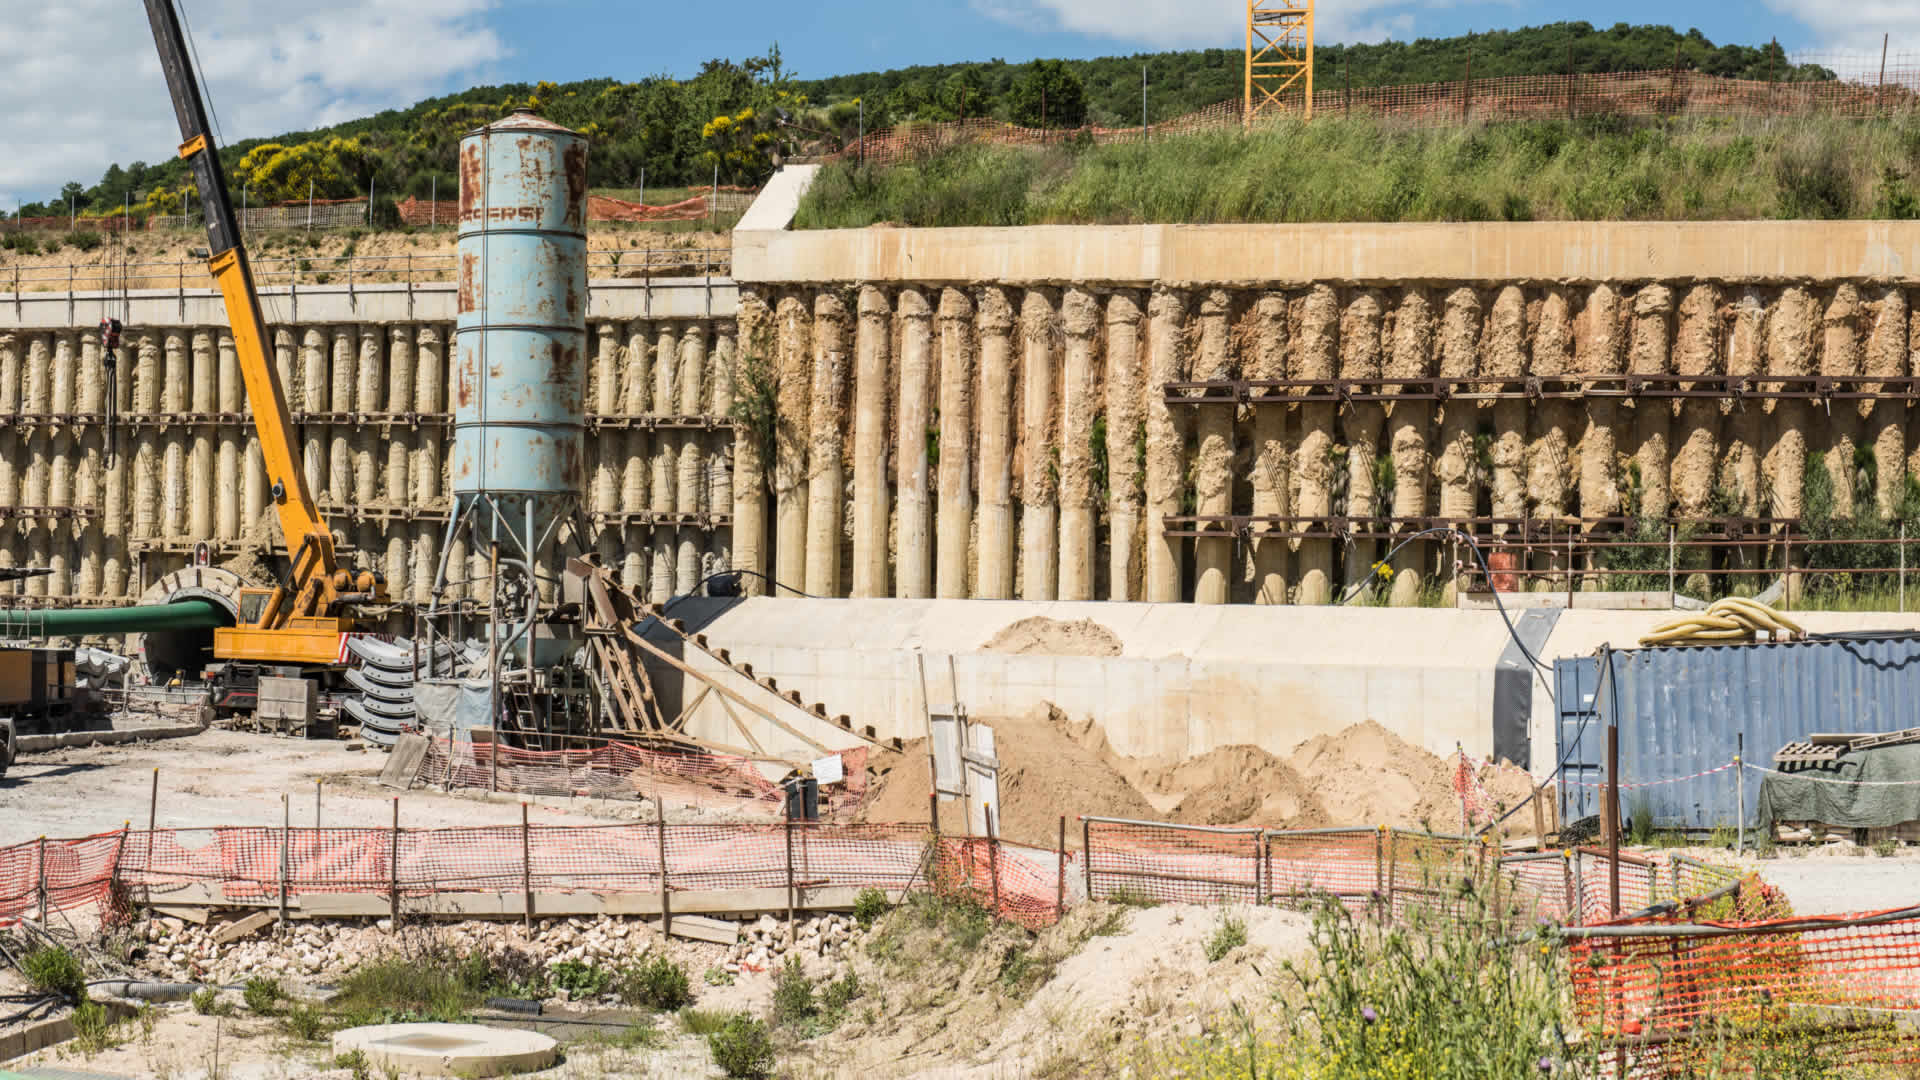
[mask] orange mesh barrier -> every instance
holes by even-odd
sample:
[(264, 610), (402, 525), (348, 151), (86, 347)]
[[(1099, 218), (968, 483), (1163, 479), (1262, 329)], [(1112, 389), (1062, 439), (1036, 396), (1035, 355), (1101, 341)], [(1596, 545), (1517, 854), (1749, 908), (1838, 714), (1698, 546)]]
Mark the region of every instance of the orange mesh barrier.
[(1259, 902), (1261, 891), (1261, 830), (1209, 828), (1083, 817), (1085, 833), (1085, 890), (1090, 899), (1138, 898), (1158, 902), (1214, 903), (1228, 901)]
[(77, 839), (38, 839), (0, 850), (0, 925), (10, 924), (24, 916), (36, 916), (41, 911), (64, 911), (104, 901), (128, 835), (124, 830)]
[[(783, 817), (786, 795), (778, 785), (765, 778), (748, 758), (689, 751), (653, 750), (622, 743), (581, 750), (537, 751), (437, 739), (432, 741), (420, 774), (421, 782), (433, 786), (494, 790), (514, 793), (650, 800), (657, 797), (670, 804), (733, 810), (748, 815), (777, 819)], [(839, 752), (846, 781), (821, 790), (821, 815), (828, 820), (845, 819), (856, 811), (866, 795), (868, 749), (861, 747)]]
[(1059, 853), (980, 838), (941, 838), (932, 870), (936, 889), (962, 891), (1002, 918), (1035, 929), (1054, 924), (1061, 913), (1066, 895), (1062, 873), (1073, 869), (1059, 861)]
[(1824, 916), (1736, 922), (1689, 922), (1664, 931), (1665, 917), (1610, 923), (1568, 943), (1576, 1022), (1597, 1037), (1623, 1042), (1622, 1060), (1632, 1048), (1634, 1071), (1673, 1075), (1672, 1069), (1698, 1063), (1709, 1050), (1730, 1043), (1749, 1056), (1777, 1053), (1787, 1045), (1797, 1057), (1910, 1064), (1920, 1060), (1911, 1026), (1895, 1028), (1895, 1020), (1920, 1008), (1920, 908), (1853, 916)]
[[(410, 830), (227, 828), (107, 834), (79, 840), (36, 841), (0, 850), (0, 924), (38, 913), (44, 895), (49, 911), (83, 907), (104, 899), (116, 883), (150, 902), (273, 903), (284, 889), (291, 901), (305, 895), (350, 893), (410, 897), (463, 892), (660, 892), (663, 867), (659, 824), (512, 826)], [(931, 835), (920, 825), (793, 823), (665, 826), (665, 872), (672, 892), (793, 887), (802, 907), (808, 890), (841, 887), (899, 890), (933, 886), (937, 875), (952, 887), (970, 889), (1005, 917), (1036, 927), (1056, 919), (1062, 882), (1056, 853), (979, 839), (942, 840), (937, 871), (925, 867)]]
[(1352, 910), (1361, 911), (1385, 895), (1380, 850), (1385, 833), (1375, 829), (1285, 831), (1269, 834), (1266, 839), (1266, 895), (1279, 898), (1299, 898), (1309, 894), (1329, 894), (1338, 898)]

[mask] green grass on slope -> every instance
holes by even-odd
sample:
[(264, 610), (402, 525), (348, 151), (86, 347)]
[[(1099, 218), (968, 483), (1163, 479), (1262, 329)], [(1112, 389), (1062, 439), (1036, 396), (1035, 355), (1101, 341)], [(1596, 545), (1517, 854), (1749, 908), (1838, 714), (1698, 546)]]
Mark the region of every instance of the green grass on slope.
[(1290, 123), (1248, 135), (1226, 132), (1171, 136), (1145, 143), (1030, 149), (975, 145), (945, 150), (916, 163), (869, 171), (843, 163), (827, 166), (802, 204), (796, 224), (802, 228), (845, 228), (887, 223), (921, 227), (1062, 224), (1596, 220), (1727, 220), (1769, 218), (1920, 218), (1920, 115), (1886, 120), (1684, 121), (1639, 126), (1616, 120), (1545, 120), (1451, 129), (1407, 129), (1365, 118)]

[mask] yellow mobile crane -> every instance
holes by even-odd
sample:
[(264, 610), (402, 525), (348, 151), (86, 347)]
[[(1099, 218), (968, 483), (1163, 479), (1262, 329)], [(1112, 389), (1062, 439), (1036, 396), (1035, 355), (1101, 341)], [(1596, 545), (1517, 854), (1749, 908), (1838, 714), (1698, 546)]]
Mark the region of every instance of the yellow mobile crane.
[(181, 133), (180, 156), (188, 162), (205, 211), (209, 269), (222, 294), (239, 363), (291, 565), (289, 576), (273, 589), (242, 589), (236, 624), (213, 632), (216, 659), (286, 665), (332, 665), (339, 661), (342, 634), (357, 628), (348, 605), (388, 601), (384, 578), (368, 570), (357, 573), (339, 565), (331, 532), (319, 515), (300, 464), (285, 394), (267, 351), (268, 334), (247, 257), (184, 34), (173, 0), (144, 0)]

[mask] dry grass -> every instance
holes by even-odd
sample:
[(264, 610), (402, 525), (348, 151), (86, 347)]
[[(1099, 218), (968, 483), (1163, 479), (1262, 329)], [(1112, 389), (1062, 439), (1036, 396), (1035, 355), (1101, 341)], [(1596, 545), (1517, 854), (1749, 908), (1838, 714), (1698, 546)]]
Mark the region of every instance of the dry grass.
[(1174, 223), (1597, 220), (1695, 220), (1920, 217), (1920, 115), (1875, 121), (1815, 117), (1785, 122), (1698, 120), (1640, 123), (1607, 117), (1531, 121), (1446, 129), (1409, 129), (1364, 117), (1284, 124), (1249, 135), (1221, 132), (1171, 136), (1140, 144), (1032, 149), (972, 146), (945, 151), (914, 164), (878, 171), (837, 164), (825, 168), (802, 205), (797, 223), (802, 228), (860, 227), (885, 222), (914, 226)]

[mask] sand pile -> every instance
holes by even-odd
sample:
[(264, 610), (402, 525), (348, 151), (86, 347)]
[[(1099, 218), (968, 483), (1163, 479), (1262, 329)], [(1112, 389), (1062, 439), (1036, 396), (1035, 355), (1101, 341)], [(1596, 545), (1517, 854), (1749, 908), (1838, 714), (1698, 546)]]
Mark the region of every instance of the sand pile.
[(1035, 615), (1010, 624), (982, 646), (982, 651), (1018, 655), (1040, 654), (1096, 657), (1121, 655), (1123, 643), (1110, 629), (1089, 619), (1063, 621)]
[(1435, 831), (1457, 832), (1461, 826), (1459, 800), (1453, 788), (1454, 764), (1404, 741), (1374, 721), (1367, 721), (1330, 736), (1317, 736), (1296, 749), (1289, 763), (1310, 785), (1323, 806), (1340, 820), (1325, 819), (1296, 823), (1307, 828), (1331, 825), (1389, 825), (1416, 828), (1426, 825)]
[[(1216, 826), (1295, 828), (1394, 826), (1448, 833), (1461, 832), (1461, 803), (1454, 787), (1455, 761), (1414, 746), (1372, 720), (1308, 740), (1286, 759), (1249, 744), (1222, 747), (1188, 760), (1171, 763), (1122, 758), (1110, 748), (1099, 725), (1088, 718), (1070, 718), (1057, 708), (1044, 707), (1018, 718), (978, 721), (993, 726), (1001, 768), (1001, 833), (1018, 842), (1050, 847), (1056, 841), (1058, 816), (1069, 816), (1069, 845), (1078, 847), (1077, 815), (1105, 816)], [(874, 759), (875, 789), (861, 820), (877, 822), (925, 822), (930, 788), (925, 739)], [(1531, 793), (1533, 782), (1524, 769), (1504, 763), (1484, 767), (1478, 777), (1491, 799), (1504, 809), (1517, 806)], [(942, 805), (942, 830), (965, 829), (960, 802)], [(1531, 832), (1533, 818), (1523, 811), (1507, 821), (1502, 832)]]
[(1326, 813), (1310, 782), (1284, 761), (1255, 746), (1236, 745), (1217, 749), (1197, 758), (1139, 777), (1135, 782), (1152, 794), (1177, 796), (1179, 800), (1168, 815), (1169, 820), (1195, 825), (1297, 825), (1324, 820)]
[[(1069, 817), (1069, 846), (1078, 847), (1078, 814), (1156, 820), (1154, 807), (1102, 756), (1083, 748), (1069, 733), (1069, 721), (1061, 710), (1047, 705), (1015, 718), (974, 718), (994, 729), (1002, 806), (996, 809), (998, 832), (1009, 841), (1051, 848), (1057, 843), (1059, 815)], [(909, 742), (901, 752), (881, 754), (871, 761), (876, 786), (859, 820), (874, 822), (926, 822), (931, 783), (925, 738)], [(942, 832), (965, 832), (964, 803), (956, 799), (940, 805)]]

